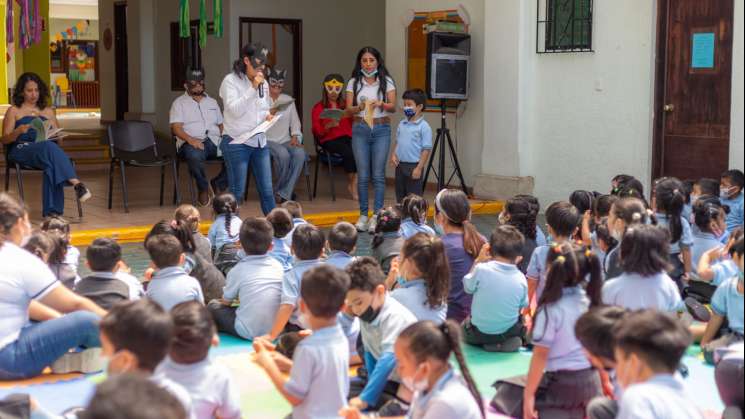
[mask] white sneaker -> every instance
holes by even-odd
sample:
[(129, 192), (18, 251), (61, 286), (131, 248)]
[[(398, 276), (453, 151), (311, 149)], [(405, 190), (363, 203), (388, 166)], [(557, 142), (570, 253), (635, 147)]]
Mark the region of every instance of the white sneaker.
[(363, 232), (368, 231), (368, 227), (369, 217), (366, 215), (360, 215), (360, 216), (355, 226), (358, 232)]
[(371, 234), (377, 233), (376, 232), (378, 217), (376, 213), (371, 219), (368, 226), (368, 232)]
[(90, 348), (80, 351), (71, 351), (62, 356), (51, 365), (51, 369), (54, 374), (66, 374), (74, 372), (78, 372), (88, 374), (101, 371), (105, 368), (105, 361), (101, 354), (101, 348)]

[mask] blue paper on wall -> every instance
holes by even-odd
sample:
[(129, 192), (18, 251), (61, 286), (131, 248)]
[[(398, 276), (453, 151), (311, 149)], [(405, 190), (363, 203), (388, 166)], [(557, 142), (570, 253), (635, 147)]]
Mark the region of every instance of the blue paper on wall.
[(714, 32), (708, 32), (704, 33), (693, 33), (692, 46), (691, 68), (698, 69), (711, 69), (715, 67), (715, 43), (716, 37)]

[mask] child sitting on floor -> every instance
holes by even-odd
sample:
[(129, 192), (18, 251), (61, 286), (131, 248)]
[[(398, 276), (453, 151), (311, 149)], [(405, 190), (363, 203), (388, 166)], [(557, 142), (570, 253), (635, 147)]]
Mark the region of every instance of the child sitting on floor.
[(66, 220), (60, 217), (50, 217), (43, 222), (41, 226), (41, 230), (50, 234), (58, 236), (62, 241), (62, 246), (59, 250), (60, 260), (56, 260), (50, 264), (50, 268), (55, 274), (59, 281), (69, 289), (73, 289), (74, 283), (80, 280), (78, 273), (78, 269), (80, 253), (78, 249), (70, 244), (71, 236), (70, 225)]
[(170, 235), (161, 234), (152, 236), (146, 241), (145, 246), (156, 269), (147, 287), (146, 295), (151, 299), (159, 304), (167, 311), (177, 304), (186, 301), (197, 301), (204, 304), (204, 299), (199, 281), (187, 274), (182, 267), (184, 260), (184, 255), (182, 247), (178, 239)]
[(676, 284), (666, 273), (669, 266), (669, 241), (667, 232), (661, 228), (650, 225), (637, 225), (627, 230), (620, 245), (620, 259), (622, 264), (623, 274), (605, 283), (602, 289), (603, 304), (614, 305), (633, 310), (644, 309), (656, 309), (662, 311), (675, 313), (683, 309), (680, 292)]
[(300, 296), (301, 281), (304, 273), (314, 267), (322, 263), (321, 258), (325, 243), (324, 235), (318, 228), (310, 224), (303, 224), (296, 227), (293, 233), (292, 250), (296, 261), (292, 269), (285, 272), (282, 282), (282, 290), (279, 308), (276, 313), (274, 324), (268, 336), (268, 340), (274, 340), (284, 331), (292, 332), (304, 329), (308, 327), (302, 320), (298, 304)]
[(743, 237), (743, 228), (738, 228), (732, 232), (726, 246), (712, 249), (704, 253), (700, 258), (697, 269), (697, 279), (701, 281), (709, 283), (716, 288), (726, 280), (736, 275), (739, 269), (733, 261), (734, 249), (734, 245), (739, 239)]
[(212, 250), (215, 265), (226, 275), (238, 261), (239, 241), (239, 233), (241, 225), (241, 220), (238, 214), (238, 204), (234, 196), (229, 193), (223, 193), (213, 199), (213, 210), (215, 218), (208, 232), (208, 238), (212, 246)]
[[(245, 255), (227, 276), (223, 297), (219, 300), (214, 300), (209, 303), (208, 308), (214, 316), (219, 331), (246, 339), (252, 339), (270, 332), (279, 306), (282, 286), (283, 269), (280, 263), (268, 254), (272, 246), (273, 234), (272, 226), (266, 219), (250, 217), (243, 221), (240, 231), (240, 242)], [(235, 299), (239, 301), (238, 306), (234, 306)]]
[(306, 271), (302, 278), (300, 290), (299, 310), (307, 319), (308, 325), (313, 332), (298, 343), (293, 355), (289, 379), (284, 377), (270, 353), (271, 343), (262, 339), (257, 339), (253, 345), (256, 352), (257, 363), (265, 369), (278, 391), (293, 406), (292, 419), (338, 418), (338, 412), (347, 405), (347, 396), (349, 389), (349, 355), (346, 338), (337, 322), (337, 315), (344, 308), (346, 294), (350, 284), (349, 275), (335, 267), (321, 265)]
[(43, 231), (37, 231), (32, 234), (24, 245), (23, 249), (36, 256), (46, 264), (49, 265), (60, 262), (64, 259), (64, 242), (58, 235), (54, 235)]
[(587, 418), (592, 419), (615, 419), (618, 412), (618, 398), (623, 394), (617, 382), (615, 356), (615, 337), (612, 330), (628, 312), (623, 308), (611, 306), (593, 308), (581, 316), (575, 324), (575, 335), (582, 346), (592, 366), (599, 372), (604, 396), (593, 399), (587, 407)]
[(327, 244), (328, 254), (325, 263), (336, 267), (340, 269), (345, 269), (347, 265), (354, 260), (353, 253), (355, 253), (358, 236), (356, 228), (350, 223), (342, 221), (334, 225), (328, 234)]
[(285, 209), (289, 212), (293, 219), (293, 226), (296, 227), (299, 225), (308, 223), (303, 216), (303, 211), (302, 206), (299, 202), (295, 201), (286, 201), (281, 204), (281, 208)]
[(156, 368), (167, 355), (173, 338), (173, 322), (171, 316), (157, 303), (146, 298), (141, 300), (122, 303), (113, 307), (100, 322), (100, 335), (102, 347), (102, 356), (108, 359), (107, 370), (108, 377), (126, 373), (135, 373), (146, 377), (176, 397), (182, 404), (189, 417), (193, 419), (192, 399), (183, 386), (161, 375), (154, 375)]
[[(587, 358), (574, 333), (576, 320), (590, 308), (600, 305), (600, 288), (603, 284), (599, 259), (587, 248), (568, 243), (551, 247), (546, 263), (548, 269), (545, 289), (538, 303), (533, 330), (533, 353), (525, 384), (523, 398), (523, 417), (562, 417), (583, 418), (589, 401), (602, 394), (599, 377)], [(507, 414), (516, 412), (501, 412)]]
[(683, 383), (674, 375), (686, 350), (692, 342), (691, 335), (677, 318), (672, 315), (651, 310), (628, 313), (614, 329), (616, 343), (615, 350), (616, 371), (619, 383), (624, 391), (619, 403), (618, 418), (692, 419), (701, 419), (702, 415), (693, 402), (694, 398), (687, 396)]
[(189, 204), (183, 204), (177, 208), (174, 214), (174, 220), (185, 224), (192, 233), (196, 248), (195, 252), (205, 259), (211, 261), (212, 259), (212, 245), (209, 239), (202, 234), (199, 230), (201, 215), (197, 208)]
[[(418, 233), (406, 241), (401, 251), (400, 262), (394, 263), (389, 276), (396, 281), (397, 288), (391, 292), (390, 297), (397, 300), (414, 314), (418, 321), (430, 320), (439, 325), (445, 321), (447, 312), (447, 301), (450, 288), (450, 271), (442, 240), (438, 237), (422, 233)], [(388, 283), (389, 288), (394, 284)]]
[(516, 197), (507, 200), (502, 211), (499, 215), (498, 221), (500, 225), (508, 225), (516, 228), (523, 235), (524, 241), (523, 247), (520, 255), (520, 260), (517, 264), (518, 268), (523, 274), (527, 272), (528, 267), (531, 257), (537, 246), (536, 239), (537, 239), (536, 230), (537, 214), (534, 210), (533, 205), (526, 199)]
[(110, 310), (115, 304), (124, 301), (141, 299), (144, 294), (143, 286), (137, 279), (126, 273), (118, 271), (122, 261), (122, 253), (121, 248), (115, 240), (108, 238), (97, 238), (86, 250), (86, 256), (87, 264), (92, 272), (75, 284), (75, 292), (90, 299), (106, 310)]
[[(398, 370), (404, 383), (414, 395), (408, 417), (413, 418), (430, 418), (481, 419), (485, 417), (483, 401), (465, 360), (460, 341), (459, 325), (452, 321), (448, 321), (438, 326), (431, 322), (419, 322), (408, 327), (402, 331), (395, 343), (396, 358), (399, 365)], [(356, 408), (348, 408), (339, 413), (347, 419), (373, 419), (376, 415), (362, 416)], [(449, 363), (453, 357), (458, 364), (460, 373)]]
[[(613, 195), (601, 195), (596, 198), (593, 203), (593, 208), (591, 212), (585, 212), (583, 215), (581, 231), (581, 237), (582, 241), (586, 246), (590, 246), (593, 252), (597, 254), (602, 263), (605, 259), (607, 250), (603, 250), (598, 242), (598, 227), (603, 224), (603, 220), (607, 219), (614, 202), (618, 200), (618, 197)], [(606, 229), (607, 232), (607, 224)]]
[[(743, 281), (743, 263), (744, 239), (740, 238), (734, 246), (733, 262), (738, 266), (737, 274), (719, 285), (712, 299), (711, 306), (713, 314), (708, 324), (701, 343), (707, 362), (713, 363), (715, 349), (726, 347), (743, 340), (743, 335), (745, 331), (745, 323), (743, 319), (745, 308), (745, 289)], [(726, 319), (729, 332), (722, 333), (721, 329)], [(714, 339), (718, 334), (722, 334), (720, 338)]]
[(528, 285), (525, 277), (516, 266), (521, 256), (524, 243), (523, 235), (514, 226), (502, 225), (495, 228), (490, 238), (490, 243), (484, 246), (470, 273), (464, 277), (464, 288), (467, 293), (474, 295), (470, 318), (464, 322), (463, 327), (465, 342), (472, 345), (482, 346), (488, 352), (516, 352), (527, 340), (527, 331), (520, 313), (528, 304)]
[(696, 228), (693, 234), (693, 241), (691, 253), (693, 272), (697, 272), (698, 265), (703, 254), (708, 251), (722, 246), (721, 237), (728, 233), (726, 224), (727, 210), (722, 205), (720, 200), (715, 197), (701, 197), (693, 207), (694, 220)]
[(669, 276), (676, 281), (681, 291), (683, 288), (683, 276), (692, 272), (691, 248), (693, 244), (693, 237), (690, 224), (682, 215), (686, 198), (683, 184), (677, 178), (664, 178), (658, 180), (655, 185), (653, 200), (655, 215), (658, 225), (669, 231), (669, 260), (671, 268), (668, 272)]
[(381, 266), (386, 275), (389, 273), (393, 259), (399, 256), (404, 240), (400, 233), (401, 219), (401, 215), (399, 211), (392, 207), (388, 207), (378, 211), (377, 216), (377, 222), (372, 243), (372, 256)]
[(272, 224), (274, 235), (272, 243), (272, 248), (269, 254), (280, 262), (284, 270), (288, 270), (292, 268), (293, 259), (291, 251), (291, 234), (294, 229), (292, 216), (285, 208), (274, 208), (266, 217), (268, 221)]
[(196, 419), (210, 419), (216, 417), (222, 419), (237, 419), (242, 417), (238, 399), (238, 392), (227, 369), (211, 361), (209, 357), (210, 347), (219, 343), (214, 322), (208, 310), (202, 304), (192, 301), (176, 305), (171, 311), (174, 327), (174, 332), (169, 354), (156, 370), (156, 375), (161, 375), (182, 385), (190, 394)]
[(423, 233), (434, 236), (435, 232), (431, 227), (426, 224), (428, 208), (427, 202), (422, 196), (414, 194), (408, 194), (401, 203), (402, 220), (399, 233), (404, 240), (408, 239), (418, 233)]
[(385, 276), (377, 262), (369, 257), (361, 257), (352, 262), (346, 269), (351, 281), (346, 301), (351, 312), (360, 319), (362, 341), (365, 350), (364, 359), (367, 372), (367, 377), (362, 389), (350, 392), (350, 406), (362, 410), (369, 408), (379, 408), (386, 399), (381, 397), (385, 389), (387, 398), (399, 395), (401, 379), (396, 372), (396, 358), (394, 352), (394, 343), (403, 329), (416, 322), (415, 316), (399, 302), (387, 295), (385, 284)]
[(743, 214), (743, 210), (745, 203), (745, 196), (743, 192), (745, 185), (745, 176), (741, 170), (728, 170), (720, 176), (720, 197), (722, 204), (731, 208), (726, 221), (728, 231), (731, 232), (735, 229), (742, 226), (744, 221)]
[(643, 201), (637, 198), (624, 198), (618, 200), (611, 205), (611, 209), (608, 217), (607, 224), (610, 235), (618, 244), (606, 252), (606, 257), (603, 264), (605, 271), (605, 279), (608, 280), (615, 278), (623, 273), (623, 269), (620, 258), (620, 245), (627, 230), (632, 226), (650, 223), (650, 216)]
[(526, 275), (528, 280), (529, 290), (529, 301), (532, 301), (534, 297), (539, 301), (541, 297), (545, 286), (547, 271), (546, 261), (549, 251), (553, 246), (562, 244), (566, 242), (571, 242), (572, 238), (577, 231), (581, 221), (581, 215), (573, 205), (567, 202), (555, 202), (548, 207), (546, 211), (546, 217), (548, 228), (548, 234), (553, 238), (553, 243), (536, 248), (531, 258)]
[(76, 416), (82, 419), (140, 418), (149, 419), (157, 415), (157, 419), (185, 419), (189, 418), (181, 402), (169, 392), (141, 375), (132, 373), (114, 376), (97, 385), (95, 392), (88, 406)]

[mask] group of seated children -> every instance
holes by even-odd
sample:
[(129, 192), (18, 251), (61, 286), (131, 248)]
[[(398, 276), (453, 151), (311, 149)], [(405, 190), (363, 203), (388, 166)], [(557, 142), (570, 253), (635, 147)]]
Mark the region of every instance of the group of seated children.
[[(546, 208), (547, 238), (537, 225), (538, 203), (534, 197), (518, 196), (508, 200), (490, 237), (462, 278), (452, 277), (446, 244), (426, 223), (428, 204), (421, 196), (406, 196), (399, 207), (384, 208), (378, 213), (371, 257), (356, 256), (358, 229), (340, 221), (326, 234), (303, 219), (299, 204), (289, 201), (263, 218), (239, 218), (235, 199), (227, 193), (213, 200), (216, 218), (206, 238), (198, 234), (199, 213), (182, 206), (173, 220), (157, 224), (144, 242), (153, 268), (146, 290), (126, 272), (119, 246), (111, 239), (98, 239), (85, 251), (92, 274), (74, 283), (75, 289), (111, 311), (101, 323), (101, 341), (112, 372), (139, 371), (172, 393), (195, 418), (240, 416), (228, 374), (209, 361), (208, 353), (218, 331), (253, 341), (257, 361), (293, 409), (292, 418), (405, 416), (415, 418), (483, 418), (485, 405), (466, 365), (460, 341), (494, 352), (514, 352), (525, 346), (533, 348), (528, 375), (497, 382), (491, 406), (501, 413), (523, 417), (616, 418), (701, 418), (699, 410), (684, 393), (677, 367), (693, 338), (699, 339), (711, 363), (725, 358), (718, 352), (743, 343), (743, 293), (742, 172), (730, 171), (722, 175), (720, 197), (703, 194), (707, 181), (692, 182), (692, 190), (675, 178), (657, 180), (648, 202), (641, 182), (631, 176), (617, 175), (607, 196), (578, 190), (567, 201), (555, 202)], [(454, 301), (453, 288), (473, 296), (462, 322), (449, 318), (448, 305)], [(38, 236), (31, 249), (49, 262), (51, 246)], [(227, 275), (218, 292), (209, 272), (212, 264)], [(686, 312), (709, 323), (686, 326)], [(362, 364), (356, 377), (349, 379), (348, 368)], [(50, 236), (59, 246), (65, 235)], [(459, 368), (450, 365), (453, 354)], [(445, 231), (436, 220), (436, 231)]]

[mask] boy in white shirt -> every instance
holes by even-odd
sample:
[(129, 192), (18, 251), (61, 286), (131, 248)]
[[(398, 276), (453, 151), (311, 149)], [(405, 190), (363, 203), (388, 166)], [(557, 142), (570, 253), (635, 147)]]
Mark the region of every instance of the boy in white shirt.
[(153, 236), (147, 240), (145, 246), (156, 269), (149, 284), (146, 294), (149, 298), (158, 303), (167, 311), (177, 304), (186, 301), (197, 301), (204, 305), (204, 299), (200, 284), (196, 279), (186, 274), (182, 266), (185, 258), (181, 244), (175, 236), (162, 234)]

